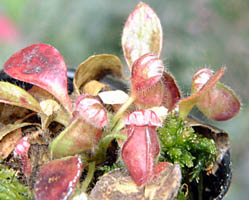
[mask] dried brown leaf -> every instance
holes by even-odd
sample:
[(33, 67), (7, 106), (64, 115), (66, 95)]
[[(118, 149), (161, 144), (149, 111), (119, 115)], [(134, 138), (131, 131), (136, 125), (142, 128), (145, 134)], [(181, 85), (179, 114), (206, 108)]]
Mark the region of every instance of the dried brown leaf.
[(3, 124), (7, 125), (8, 124), (12, 124), (16, 122), (17, 120), (21, 120), (22, 122), (23, 118), (24, 118), (31, 113), (31, 111), (25, 108), (11, 105), (9, 104), (0, 103), (0, 123)]
[(172, 165), (162, 171), (159, 176), (157, 176), (149, 183), (145, 186), (145, 194), (146, 200), (171, 200), (176, 198), (174, 197), (176, 197), (181, 184), (181, 177), (182, 179), (180, 166), (176, 164), (177, 165)]
[(52, 121), (56, 121), (66, 126), (68, 125), (71, 119), (70, 113), (67, 112), (64, 107), (60, 105), (58, 101), (49, 93), (45, 90), (36, 86), (33, 86), (29, 91), (30, 94), (35, 97), (40, 104), (41, 109), (43, 113), (39, 116), (41, 117), (45, 127), (51, 123)]
[(22, 137), (22, 133), (21, 128), (19, 128), (11, 132), (4, 137), (2, 139), (0, 142), (0, 158), (3, 159), (7, 158), (9, 155), (14, 149), (16, 145), (21, 138)]
[(191, 118), (188, 118), (187, 121), (187, 125), (193, 127), (197, 132), (201, 134), (205, 137), (213, 139), (215, 141), (217, 150), (217, 157), (216, 162), (213, 166), (211, 170), (214, 175), (217, 169), (218, 169), (220, 164), (221, 164), (222, 160), (227, 153), (230, 149), (230, 144), (229, 135), (222, 130), (210, 125), (195, 120)]
[(82, 87), (88, 82), (92, 80), (99, 80), (105, 76), (110, 74), (118, 78), (123, 78), (122, 75), (122, 64), (119, 58), (114, 55), (108, 54), (102, 54), (98, 55), (95, 55), (90, 57), (79, 65), (75, 74), (74, 81), (74, 86), (75, 90), (78, 95), (81, 94), (81, 87)]
[(117, 169), (105, 174), (97, 183), (91, 192), (89, 196), (89, 200), (101, 199), (104, 200), (125, 200), (129, 199), (136, 200), (169, 200), (174, 199), (177, 193), (180, 186), (181, 178), (181, 173), (179, 165), (171, 165), (170, 167), (162, 171), (162, 173), (157, 178), (150, 182), (144, 187), (140, 187), (136, 185), (134, 181), (132, 180), (130, 175), (123, 169)]
[(90, 81), (84, 85), (83, 89), (83, 93), (86, 93), (94, 96), (98, 95), (101, 91), (105, 91), (110, 89), (109, 88), (108, 85), (107, 85), (95, 80), (92, 80)]
[(2, 138), (11, 132), (15, 130), (26, 126), (37, 125), (39, 124), (24, 122), (26, 123), (16, 124), (9, 124), (5, 126), (3, 126), (0, 130), (0, 140), (2, 140)]

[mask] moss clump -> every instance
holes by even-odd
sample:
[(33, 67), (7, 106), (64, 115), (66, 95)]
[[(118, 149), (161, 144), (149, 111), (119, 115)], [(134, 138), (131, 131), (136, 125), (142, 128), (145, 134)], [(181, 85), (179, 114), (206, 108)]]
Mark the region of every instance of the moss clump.
[(217, 152), (214, 140), (206, 138), (199, 134), (195, 132), (192, 127), (185, 126), (185, 122), (177, 117), (175, 114), (170, 114), (164, 122), (163, 127), (158, 129), (158, 134), (161, 145), (161, 153), (159, 159), (161, 161), (165, 161), (175, 163), (179, 163), (181, 167), (183, 176), (183, 180), (186, 180), (190, 182), (194, 179), (198, 182), (199, 178), (201, 172), (211, 166), (215, 161)]
[(9, 169), (5, 166), (1, 164), (0, 165), (0, 199), (9, 200), (17, 199), (20, 200), (29, 200), (33, 199), (31, 192), (27, 187), (20, 183), (16, 177), (16, 171), (12, 169)]

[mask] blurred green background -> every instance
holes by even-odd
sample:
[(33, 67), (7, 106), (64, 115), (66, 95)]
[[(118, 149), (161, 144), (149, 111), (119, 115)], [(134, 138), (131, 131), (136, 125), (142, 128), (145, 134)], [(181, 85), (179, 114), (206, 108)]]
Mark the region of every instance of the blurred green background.
[[(164, 44), (161, 58), (175, 77), (185, 96), (189, 94), (192, 76), (197, 69), (204, 66), (211, 67), (216, 70), (223, 66), (227, 66), (227, 71), (222, 79), (224, 83), (232, 87), (239, 96), (244, 105), (239, 115), (234, 119), (227, 122), (217, 123), (208, 120), (197, 111), (193, 112), (203, 120), (230, 133), (233, 164), (233, 179), (231, 187), (225, 199), (230, 200), (235, 199), (248, 200), (249, 192), (249, 139), (248, 135), (249, 125), (249, 110), (248, 106), (249, 92), (249, 0), (155, 0), (153, 1), (146, 1), (157, 13), (161, 21), (164, 34)], [(118, 0), (94, 0), (88, 1), (84, 0), (43, 0), (39, 1), (29, 0), (0, 0), (0, 64), (1, 68), (7, 59), (14, 53), (31, 44), (40, 42), (51, 44), (59, 50), (70, 67), (75, 67), (92, 54), (108, 53), (117, 54), (124, 62), (120, 40), (123, 26), (127, 17), (139, 1), (133, 0), (122, 1)]]

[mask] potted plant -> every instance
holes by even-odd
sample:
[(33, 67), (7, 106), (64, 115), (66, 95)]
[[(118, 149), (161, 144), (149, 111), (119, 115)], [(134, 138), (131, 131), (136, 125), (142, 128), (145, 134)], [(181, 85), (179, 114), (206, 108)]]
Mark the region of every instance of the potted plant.
[[(222, 199), (229, 186), (231, 175), (228, 135), (223, 131), (197, 121), (187, 115), (195, 105), (209, 118), (218, 121), (227, 120), (235, 116), (240, 111), (240, 103), (231, 89), (219, 82), (226, 69), (222, 67), (216, 74), (210, 68), (202, 68), (194, 74), (192, 82), (192, 92), (190, 96), (183, 98), (174, 78), (165, 68), (160, 56), (163, 38), (160, 22), (155, 12), (146, 3), (139, 3), (127, 19), (122, 36), (122, 46), (126, 62), (132, 74), (127, 85), (129, 92), (111, 88), (117, 83), (124, 85), (127, 80), (122, 74), (122, 63), (116, 55), (104, 54), (91, 56), (79, 65), (69, 85), (74, 91), (68, 91), (67, 66), (58, 50), (47, 44), (33, 44), (12, 55), (3, 66), (8, 81), (0, 81), (1, 123), (0, 135), (1, 145), (0, 197), (4, 199), (35, 199), (39, 200), (56, 199), (156, 199)], [(106, 84), (106, 75), (113, 76), (111, 84)]]

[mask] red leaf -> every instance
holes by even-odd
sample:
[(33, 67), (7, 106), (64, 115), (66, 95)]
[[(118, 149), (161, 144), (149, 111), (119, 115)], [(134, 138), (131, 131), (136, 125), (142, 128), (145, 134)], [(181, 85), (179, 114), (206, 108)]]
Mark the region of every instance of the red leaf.
[[(230, 119), (236, 115), (239, 112), (240, 108), (240, 103), (238, 99), (235, 95), (232, 90), (227, 87), (219, 82), (217, 82), (215, 86), (209, 89), (205, 94), (200, 97), (196, 105), (207, 117), (213, 120), (222, 121)], [(212, 70), (207, 68), (203, 68), (203, 69), (198, 70), (193, 77), (192, 84), (192, 93), (195, 93), (201, 90), (208, 81), (213, 75), (213, 71)]]
[(72, 108), (67, 89), (67, 68), (62, 56), (61, 55), (58, 50), (51, 46), (46, 44), (34, 44), (27, 47), (16, 53), (10, 57), (4, 66), (4, 71), (12, 77), (25, 82), (30, 83), (37, 86), (42, 88), (54, 95), (69, 112)]
[(186, 118), (188, 114), (195, 105), (199, 102), (201, 97), (207, 93), (210, 89), (214, 87), (219, 80), (221, 78), (225, 71), (225, 68), (221, 68), (221, 70), (215, 73), (206, 83), (201, 89), (201, 90), (194, 94), (181, 100), (179, 107), (179, 114), (180, 118), (184, 119)]
[(209, 90), (205, 95), (201, 96), (201, 97), (197, 104), (198, 109), (204, 113), (207, 117), (213, 120), (219, 121), (223, 121), (228, 120), (232, 118), (236, 115), (237, 115), (240, 110), (240, 102), (231, 89), (220, 83), (217, 83), (216, 86)]
[(68, 157), (56, 160), (53, 160), (43, 166), (38, 176), (35, 186), (35, 196), (36, 200), (54, 200), (65, 199), (63, 200), (69, 199), (73, 192), (80, 177), (81, 173), (82, 164), (80, 159), (77, 155), (73, 157)]
[(162, 103), (164, 98), (165, 92), (166, 94), (165, 88), (161, 81), (162, 75), (163, 75), (164, 67), (162, 61), (156, 56), (152, 54), (146, 54), (136, 60), (132, 68), (131, 87), (131, 96), (133, 96), (135, 100), (134, 103), (138, 105), (143, 109), (151, 107), (160, 106)]
[(164, 97), (166, 92), (165, 93), (165, 88), (161, 81), (159, 81), (150, 88), (151, 89), (143, 90), (143, 91), (136, 94), (136, 97), (134, 102), (139, 108), (144, 109), (150, 108), (153, 107), (161, 106), (164, 101)]
[(166, 107), (169, 111), (173, 110), (176, 106), (176, 105), (179, 101), (181, 97), (180, 91), (178, 87), (175, 82), (174, 78), (169, 73), (165, 72), (163, 72), (163, 74), (162, 81), (165, 88), (164, 96), (162, 105)]
[(159, 18), (156, 14), (146, 3), (140, 2), (132, 12), (129, 16), (124, 27), (122, 37), (122, 45), (125, 59), (130, 69), (136, 59), (147, 53), (153, 53), (159, 57), (161, 52), (162, 44), (162, 30)]

